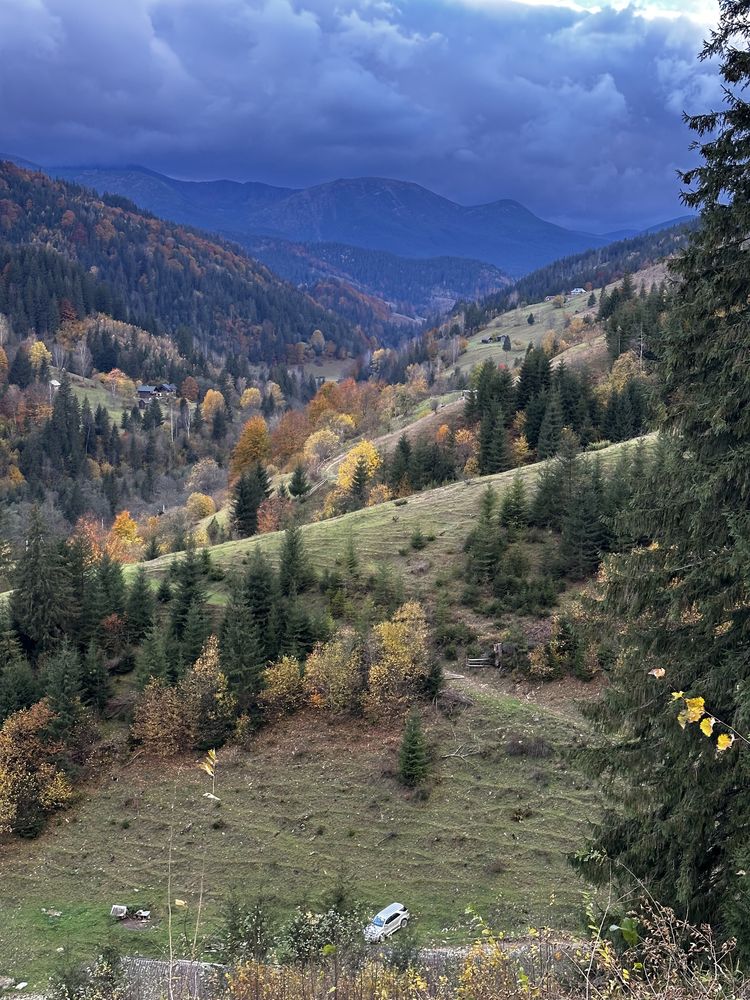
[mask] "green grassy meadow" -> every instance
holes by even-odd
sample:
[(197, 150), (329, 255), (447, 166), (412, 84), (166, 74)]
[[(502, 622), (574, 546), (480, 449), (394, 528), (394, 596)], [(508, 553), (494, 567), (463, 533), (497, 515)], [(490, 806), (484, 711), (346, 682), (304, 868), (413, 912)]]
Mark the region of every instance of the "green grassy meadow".
[[(536, 303), (506, 312), (492, 320), (488, 325), (469, 338), (467, 351), (458, 358), (456, 367), (467, 373), (475, 366), (489, 360), (513, 367), (517, 359), (522, 359), (530, 342), (538, 345), (548, 330), (555, 330), (562, 339), (566, 318), (585, 313), (587, 309), (586, 305), (590, 292), (568, 299), (563, 308), (556, 308), (552, 302)], [(509, 352), (504, 351), (501, 343), (482, 344), (481, 339), (491, 336), (508, 334), (513, 349)], [(530, 313), (534, 314), (535, 324), (529, 325), (527, 319)]]
[[(419, 939), (432, 943), (469, 941), (471, 932), (464, 909), (471, 905), (505, 931), (522, 933), (532, 924), (572, 930), (579, 926), (583, 885), (568, 866), (566, 856), (580, 845), (598, 797), (569, 763), (568, 750), (586, 736), (580, 722), (492, 690), (492, 679), (453, 681), (474, 703), (451, 721), (432, 709), (425, 709), (426, 728), (435, 753), (432, 791), (425, 802), (411, 798), (393, 779), (402, 723), (335, 720), (309, 709), (262, 731), (247, 750), (229, 749), (219, 754), (216, 803), (203, 797), (209, 781), (191, 759), (165, 765), (140, 760), (103, 769), (98, 785), (84, 789), (80, 804), (56, 817), (39, 840), (2, 846), (0, 972), (38, 985), (49, 975), (60, 947), (86, 959), (110, 936), (125, 953), (163, 956), (167, 945), (166, 908), (170, 845), (172, 839), (172, 897), (186, 900), (189, 909), (176, 911), (177, 952), (184, 952), (182, 933), (195, 917), (205, 858), (204, 930), (209, 941), (218, 923), (221, 903), (233, 889), (249, 900), (261, 895), (278, 918), (297, 905), (320, 906), (338, 885), (372, 911), (397, 898), (410, 907)], [(151, 909), (155, 917), (148, 929), (130, 930), (109, 920), (109, 910), (116, 903)], [(508, 754), (508, 739), (542, 737), (542, 756)], [(461, 744), (481, 750), (476, 756), (440, 759)]]
[[(326, 520), (301, 525), (305, 546), (312, 564), (319, 573), (338, 565), (351, 536), (364, 574), (372, 572), (383, 562), (402, 572), (407, 593), (416, 597), (432, 592), (454, 565), (478, 511), (481, 495), (490, 484), (501, 495), (518, 473), (531, 493), (543, 463), (538, 463), (492, 476), (478, 477), (412, 495), (404, 501), (392, 501)], [(210, 550), (213, 562), (226, 571), (241, 569), (245, 561), (258, 547), (275, 562), (283, 539), (281, 531), (215, 545)], [(169, 554), (143, 564), (148, 575), (156, 581), (165, 575), (170, 564), (180, 554)], [(616, 461), (618, 455), (628, 444), (616, 444), (596, 452), (605, 467)], [(415, 552), (410, 547), (411, 537), (418, 527), (425, 536), (435, 536), (421, 551)], [(209, 603), (222, 604), (225, 599), (224, 586), (220, 583), (211, 586)], [(133, 567), (126, 567), (126, 574), (134, 572)]]

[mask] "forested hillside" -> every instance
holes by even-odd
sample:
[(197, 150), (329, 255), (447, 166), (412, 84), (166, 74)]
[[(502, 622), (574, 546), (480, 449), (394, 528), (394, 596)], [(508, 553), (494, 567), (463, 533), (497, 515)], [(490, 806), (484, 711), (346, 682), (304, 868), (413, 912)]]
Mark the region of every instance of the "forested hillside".
[[(67, 262), (86, 271), (98, 287), (98, 301), (80, 289), (67, 310), (76, 317), (95, 307), (156, 333), (176, 334), (187, 328), (190, 337), (205, 352), (240, 355), (255, 363), (285, 361), (287, 348), (308, 339), (317, 328), (343, 354), (356, 354), (363, 348), (363, 339), (350, 324), (321, 307), (228, 244), (220, 243), (196, 232), (161, 221), (117, 197), (105, 196), (100, 200), (85, 190), (20, 168), (6, 161), (0, 167), (0, 238), (9, 247), (32, 246), (59, 252)], [(53, 322), (67, 306), (58, 298), (56, 313), (41, 303), (50, 297), (41, 278), (31, 265), (22, 275), (23, 289), (5, 274), (5, 300), (19, 317), (21, 329), (29, 327), (29, 316), (41, 312), (42, 321)], [(36, 332), (46, 334), (52, 327), (44, 327)]]
[(500, 312), (517, 304), (538, 302), (546, 297), (565, 294), (573, 287), (599, 288), (644, 268), (657, 261), (666, 259), (685, 247), (690, 233), (698, 224), (687, 222), (668, 229), (650, 232), (558, 260), (522, 277), (509, 289), (487, 296), (483, 301), (458, 307), (465, 309), (467, 321), (471, 329), (478, 328)]

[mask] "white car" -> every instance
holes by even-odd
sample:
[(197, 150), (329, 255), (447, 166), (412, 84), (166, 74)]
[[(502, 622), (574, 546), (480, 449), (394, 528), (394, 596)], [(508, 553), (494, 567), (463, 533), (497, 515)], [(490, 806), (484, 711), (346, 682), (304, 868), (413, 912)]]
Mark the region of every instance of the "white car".
[(405, 927), (409, 921), (410, 915), (406, 907), (399, 903), (393, 903), (383, 909), (375, 916), (371, 920), (364, 931), (365, 940), (372, 943), (379, 942), (389, 937), (398, 930)]

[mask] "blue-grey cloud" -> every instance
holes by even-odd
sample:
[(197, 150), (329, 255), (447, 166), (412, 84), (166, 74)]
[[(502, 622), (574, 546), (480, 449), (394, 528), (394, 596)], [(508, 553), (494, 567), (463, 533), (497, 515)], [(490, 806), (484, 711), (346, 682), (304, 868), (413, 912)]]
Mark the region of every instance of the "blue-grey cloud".
[(230, 177), (301, 186), (342, 176), (379, 175), (415, 180), (467, 204), (513, 196), (542, 215), (568, 225), (603, 229), (648, 222), (680, 212), (675, 169), (689, 165), (689, 134), (681, 121), (682, 110), (700, 111), (721, 98), (714, 69), (696, 61), (703, 31), (688, 17), (641, 16), (635, 7), (597, 11), (488, 0), (164, 0), (5, 0), (0, 5), (0, 148), (46, 164), (138, 162), (181, 177)]

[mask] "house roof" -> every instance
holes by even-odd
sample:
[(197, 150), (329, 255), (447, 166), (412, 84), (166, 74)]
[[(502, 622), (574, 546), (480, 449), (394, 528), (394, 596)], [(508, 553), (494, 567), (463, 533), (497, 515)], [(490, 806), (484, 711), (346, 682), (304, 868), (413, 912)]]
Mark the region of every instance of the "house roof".
[(149, 385), (139, 385), (137, 390), (140, 394), (140, 392), (152, 393), (156, 392), (156, 387)]

